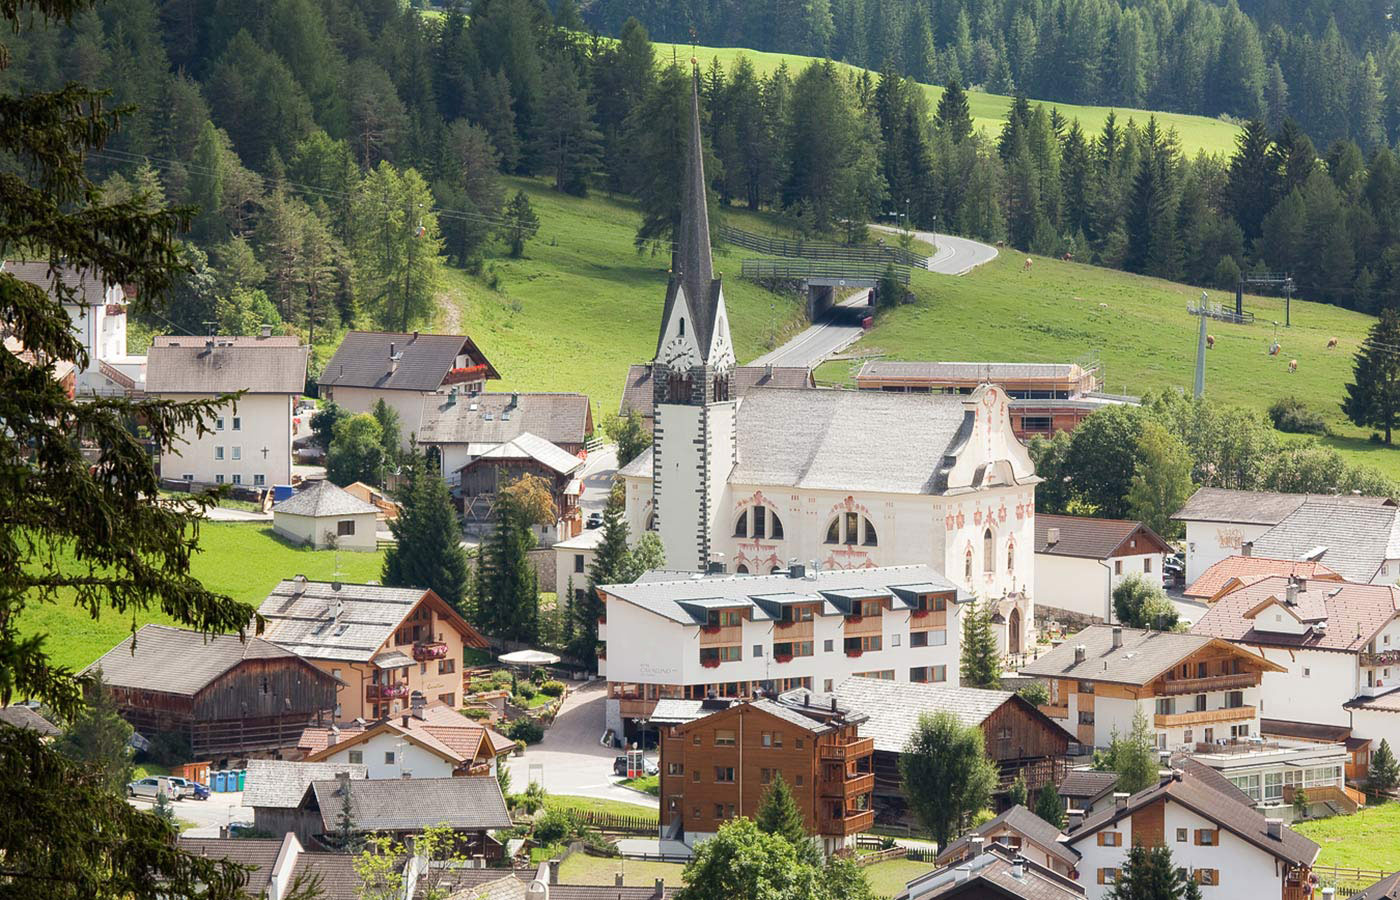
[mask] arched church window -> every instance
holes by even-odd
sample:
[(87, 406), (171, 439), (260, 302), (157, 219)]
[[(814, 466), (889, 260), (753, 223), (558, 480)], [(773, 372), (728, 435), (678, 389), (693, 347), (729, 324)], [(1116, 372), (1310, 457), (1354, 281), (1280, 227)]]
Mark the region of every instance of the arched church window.
[(678, 321), (678, 330), (680, 335), (685, 335), (685, 321), (682, 316)]
[(989, 528), (984, 531), (983, 542), (983, 569), (985, 573), (992, 573), (995, 571), (994, 538), (992, 531)]
[(691, 379), (689, 374), (672, 370), (669, 374), (668, 385), (668, 402), (679, 404), (689, 403), (691, 399)]
[(748, 531), (748, 510), (741, 511), (735, 523), (734, 534), (735, 537), (747, 537)]
[(781, 540), (784, 536), (784, 532), (781, 520), (776, 514), (770, 511), (769, 514), (769, 530), (771, 539), (776, 540)]
[(828, 527), (825, 539), (825, 543), (830, 544), (840, 544), (840, 531), (841, 519), (838, 517), (832, 519)]
[(973, 576), (973, 552), (970, 546), (966, 551), (965, 560), (965, 580), (970, 581)]
[(869, 519), (855, 512), (847, 512), (838, 515), (829, 522), (824, 543), (853, 545), (878, 546), (877, 532)]
[(868, 546), (878, 546), (878, 541), (877, 534), (871, 522), (867, 519), (863, 519), (863, 526), (864, 531), (863, 538), (863, 545)]
[(728, 374), (716, 374), (713, 379), (713, 398), (714, 402), (723, 402), (730, 400), (730, 379)]
[(739, 564), (736, 568), (736, 574), (746, 575), (749, 574), (749, 570), (746, 564)]

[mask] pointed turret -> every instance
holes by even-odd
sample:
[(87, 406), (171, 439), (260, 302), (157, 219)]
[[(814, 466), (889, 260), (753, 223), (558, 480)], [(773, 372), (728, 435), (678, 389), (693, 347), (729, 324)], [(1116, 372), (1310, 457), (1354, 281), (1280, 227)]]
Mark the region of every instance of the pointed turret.
[(704, 170), (698, 91), (698, 70), (692, 76), (691, 121), (678, 242), (678, 258), (680, 279), (702, 340), (702, 349), (708, 340), (716, 304), (712, 295), (713, 267), (711, 254), (706, 181)]

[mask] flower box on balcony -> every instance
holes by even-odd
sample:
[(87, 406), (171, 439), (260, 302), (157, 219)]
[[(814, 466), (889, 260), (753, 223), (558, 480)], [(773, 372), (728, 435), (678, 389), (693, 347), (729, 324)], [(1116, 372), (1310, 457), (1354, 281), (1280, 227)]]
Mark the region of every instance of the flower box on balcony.
[(449, 655), (449, 646), (444, 642), (424, 642), (413, 645), (413, 659), (420, 661), (444, 659)]
[(847, 649), (845, 652), (845, 656), (853, 658), (862, 656), (864, 650), (860, 649)]
[(853, 614), (846, 619), (849, 624), (860, 624), (863, 620), (863, 616), (860, 614)]
[(454, 368), (445, 376), (443, 384), (448, 385), (471, 381), (483, 380), (487, 373), (487, 367), (483, 364)]
[(721, 626), (717, 625), (705, 625), (700, 628), (703, 634), (720, 634)]
[(931, 611), (926, 609), (916, 609), (911, 612), (911, 619), (922, 619), (926, 618), (930, 615)]
[(774, 657), (775, 663), (782, 664), (790, 663), (794, 657), (790, 654), (775, 654)]
[(714, 658), (707, 658), (701, 659), (701, 666), (707, 668), (717, 668), (720, 664), (720, 660), (716, 657)]

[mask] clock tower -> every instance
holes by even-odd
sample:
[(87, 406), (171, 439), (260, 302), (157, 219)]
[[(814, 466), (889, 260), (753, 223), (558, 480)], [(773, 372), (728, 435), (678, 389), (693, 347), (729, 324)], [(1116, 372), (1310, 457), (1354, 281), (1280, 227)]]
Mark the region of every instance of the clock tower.
[(735, 458), (734, 420), (736, 403), (730, 399), (730, 379), (735, 363), (720, 279), (713, 276), (696, 73), (692, 79), (690, 134), (680, 220), (656, 353), (652, 364), (654, 393), (653, 506), (654, 525), (665, 548), (667, 569), (706, 571), (711, 563), (711, 526)]

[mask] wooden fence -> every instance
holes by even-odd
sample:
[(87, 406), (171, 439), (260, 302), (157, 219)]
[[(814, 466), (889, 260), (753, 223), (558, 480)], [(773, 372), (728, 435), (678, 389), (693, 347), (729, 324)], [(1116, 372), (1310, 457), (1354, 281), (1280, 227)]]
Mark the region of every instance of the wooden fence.
[(753, 280), (822, 280), (861, 281), (877, 283), (888, 273), (899, 283), (905, 285), (910, 283), (910, 267), (891, 262), (819, 261), (804, 259), (744, 259), (741, 263), (741, 277)]
[(863, 263), (881, 266), (890, 262), (907, 267), (927, 268), (928, 258), (899, 247), (875, 245), (847, 245), (824, 241), (792, 240), (758, 234), (729, 226), (721, 226), (718, 233), (721, 240), (739, 247), (772, 256)]
[(1324, 882), (1336, 883), (1338, 896), (1349, 896), (1386, 877), (1393, 873), (1382, 870), (1321, 865), (1312, 867), (1311, 872)]
[(587, 810), (569, 810), (570, 814), (578, 824), (604, 831), (653, 836), (659, 833), (659, 816), (623, 815)]

